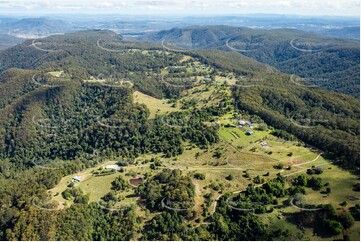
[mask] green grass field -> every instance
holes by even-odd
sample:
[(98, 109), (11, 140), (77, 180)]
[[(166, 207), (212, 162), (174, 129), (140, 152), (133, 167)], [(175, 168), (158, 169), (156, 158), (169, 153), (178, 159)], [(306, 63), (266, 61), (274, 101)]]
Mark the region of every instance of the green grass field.
[(145, 104), (150, 111), (150, 117), (148, 117), (152, 119), (157, 115), (167, 114), (165, 113), (178, 111), (180, 109), (171, 107), (173, 105), (169, 103), (168, 104), (168, 100), (161, 100), (142, 93), (137, 91), (136, 90), (133, 94), (134, 102), (136, 103)]
[[(84, 171), (64, 177), (57, 186), (48, 191), (53, 197), (54, 201), (56, 201), (62, 204), (65, 203), (70, 206), (71, 202), (63, 198), (61, 194), (65, 189), (66, 191), (68, 185), (72, 180), (73, 177), (77, 176), (81, 178), (80, 182), (75, 183), (75, 187), (80, 188), (84, 193), (89, 195), (89, 200), (92, 202), (96, 202), (107, 193), (111, 190), (111, 182), (115, 180), (116, 177), (121, 176), (128, 181), (133, 177), (128, 174), (129, 171), (134, 170), (135, 177), (136, 177), (150, 171), (149, 165), (144, 165), (124, 167), (125, 171), (121, 173), (119, 172), (112, 174), (104, 176), (96, 176), (92, 175), (92, 171), (95, 171), (100, 168), (109, 165), (115, 164), (115, 161), (108, 161), (101, 164), (96, 167), (85, 169)], [(135, 204), (137, 197), (127, 196), (134, 194), (135, 187), (131, 186), (128, 190), (121, 193), (121, 195), (125, 196), (125, 200), (121, 203), (131, 203)], [(55, 194), (59, 194), (55, 196)]]
[(62, 76), (64, 72), (62, 71), (52, 71), (54, 72), (49, 72), (49, 74), (55, 77), (61, 77)]

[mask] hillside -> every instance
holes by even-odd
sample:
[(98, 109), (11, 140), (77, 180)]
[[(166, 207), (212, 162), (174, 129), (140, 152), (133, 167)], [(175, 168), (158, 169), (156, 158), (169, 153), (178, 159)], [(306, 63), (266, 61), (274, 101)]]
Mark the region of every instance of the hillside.
[(288, 74), (295, 74), (308, 80), (312, 85), (316, 85), (328, 90), (351, 95), (355, 97), (359, 97), (359, 51), (359, 41), (333, 38), (291, 29), (284, 29), (264, 30), (225, 26), (192, 26), (185, 28), (175, 28), (168, 30), (148, 34), (138, 37), (138, 40), (162, 43), (167, 48), (178, 50), (197, 49), (218, 49), (226, 51), (234, 51), (263, 63), (273, 66)]
[(17, 36), (15, 35), (30, 36), (45, 36), (51, 34), (68, 32), (74, 30), (73, 26), (71, 24), (64, 21), (46, 18), (25, 18), (23, 19), (15, 19), (5, 20), (0, 22), (0, 33), (12, 35)]
[[(104, 30), (89, 30), (28, 41), (0, 52), (0, 186), (0, 240), (242, 240), (341, 240), (345, 232), (353, 241), (359, 237), (359, 176), (359, 100), (348, 95), (331, 92), (318, 87), (308, 88), (309, 83), (295, 75), (290, 75), (234, 51), (208, 50), (171, 51), (160, 44), (132, 42), (113, 32)], [(205, 32), (207, 36), (217, 39), (213, 32)], [(298, 86), (295, 80), (304, 84)]]
[[(24, 75), (19, 73), (17, 78), (12, 78), (10, 82), (8, 77), (16, 75), (16, 70), (4, 72), (2, 77), (8, 80), (2, 84), (4, 97), (2, 101), (5, 107), (19, 99), (23, 95), (32, 91), (41, 82), (55, 79), (59, 82), (75, 85), (81, 80), (85, 80), (110, 77), (114, 79), (118, 79), (131, 81), (136, 89), (155, 97), (165, 97), (176, 98), (182, 89), (175, 86), (165, 86), (159, 81), (163, 68), (169, 68), (182, 58), (182, 54), (177, 52), (170, 55), (156, 49), (162, 50), (159, 45), (152, 46), (120, 41), (120, 37), (109, 31), (87, 31), (61, 36), (55, 36), (44, 39), (40, 46), (42, 50), (33, 47), (31, 40), (2, 52), (0, 59), (4, 63), (3, 68), (13, 68), (42, 69), (34, 73), (38, 79), (47, 71), (55, 69), (61, 69), (65, 72), (62, 78), (42, 77), (41, 81), (25, 85)], [(285, 116), (287, 125), (292, 125), (290, 118), (296, 114), (302, 119), (308, 118), (315, 119), (319, 116), (328, 121), (315, 123), (325, 128), (326, 137), (333, 137), (331, 141), (323, 143), (324, 138), (316, 139), (304, 134), (297, 130), (288, 129), (288, 131), (304, 139), (317, 147), (345, 156), (349, 163), (358, 164), (357, 142), (359, 133), (357, 120), (359, 116), (357, 100), (343, 95), (331, 94), (320, 89), (296, 85), (293, 80), (294, 76), (285, 75), (274, 69), (240, 56), (234, 52), (208, 51), (195, 52), (191, 54), (202, 63), (213, 66), (215, 69), (207, 75), (225, 72), (233, 72), (238, 83), (248, 82), (252, 84), (257, 84), (255, 88), (245, 88), (238, 84), (234, 87), (241, 87), (241, 91), (247, 94), (256, 92), (266, 100), (258, 99), (253, 101), (251, 105), (243, 108), (260, 116), (265, 120), (269, 119), (271, 115), (259, 115), (259, 108), (265, 109), (272, 113), (276, 112)], [(345, 147), (338, 141), (342, 136), (353, 144)], [(175, 67), (173, 75), (186, 77), (179, 68)], [(15, 83), (11, 82), (15, 82), (23, 87), (11, 90)], [(337, 145), (339, 145), (340, 152), (335, 151)], [(104, 41), (103, 45), (99, 45), (99, 40)], [(20, 80), (24, 80), (24, 84), (18, 83)], [(265, 100), (271, 104), (264, 105)], [(59, 88), (65, 88), (63, 83)], [(110, 51), (112, 47), (116, 52)], [(257, 97), (253, 94), (252, 99)], [(30, 71), (28, 78), (32, 75)]]
[(327, 29), (319, 32), (322, 34), (328, 36), (343, 38), (353, 39), (357, 39), (360, 40), (360, 28), (358, 27), (345, 27), (341, 28), (331, 29)]
[(6, 48), (14, 46), (24, 41), (24, 39), (18, 38), (10, 35), (4, 34), (0, 34), (0, 50), (6, 49)]

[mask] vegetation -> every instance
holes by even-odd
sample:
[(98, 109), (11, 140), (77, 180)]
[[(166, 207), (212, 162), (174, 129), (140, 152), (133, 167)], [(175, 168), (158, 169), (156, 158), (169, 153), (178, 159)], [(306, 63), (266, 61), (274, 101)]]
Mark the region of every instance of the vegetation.
[[(338, 239), (341, 231), (352, 231), (359, 223), (359, 201), (353, 198), (359, 193), (359, 183), (355, 185), (355, 175), (334, 165), (331, 161), (352, 171), (359, 166), (359, 146), (358, 102), (354, 98), (317, 89), (312, 90), (291, 85), (287, 81), (288, 75), (277, 72), (269, 73), (268, 67), (237, 54), (218, 51), (190, 51), (184, 54), (165, 51), (158, 45), (120, 41), (118, 36), (109, 31), (95, 30), (44, 38), (42, 47), (50, 49), (55, 43), (65, 51), (44, 53), (32, 47), (29, 41), (0, 53), (1, 68), (0, 85), (0, 240), (256, 240), (293, 240), (310, 239), (304, 229), (310, 228), (323, 238)], [(267, 78), (271, 87), (242, 88), (242, 76), (252, 79)], [(95, 45), (100, 38), (104, 46), (121, 50), (117, 52), (105, 51)], [(318, 212), (302, 211), (290, 203), (295, 196), (302, 209), (316, 209)], [(251, 122), (245, 127), (238, 126), (240, 118)], [(318, 201), (319, 196), (325, 202), (315, 205), (302, 200)], [(106, 165), (120, 165), (120, 172)], [(130, 185), (136, 178), (140, 185)], [(253, 135), (245, 135), (248, 130), (254, 131)], [(125, 86), (120, 80), (132, 83)], [(325, 152), (324, 158), (317, 147)]]
[[(359, 97), (359, 70), (358, 66), (360, 62), (359, 50), (359, 45), (358, 41), (325, 37), (307, 32), (284, 29), (263, 30), (259, 29), (252, 29), (244, 27), (220, 26), (192, 26), (183, 28), (175, 28), (157, 33), (151, 33), (147, 35), (138, 37), (142, 40), (153, 41), (158, 43), (164, 39), (176, 43), (183, 43), (186, 49), (206, 49), (220, 49), (237, 53), (237, 51), (241, 54), (261, 62), (272, 66), (288, 74), (295, 74), (302, 77), (306, 80), (296, 80), (301, 85), (311, 86), (314, 85), (319, 86), (325, 89), (351, 95), (355, 97)], [(274, 72), (273, 68), (268, 68), (268, 72)], [(193, 38), (188, 38), (189, 34)]]

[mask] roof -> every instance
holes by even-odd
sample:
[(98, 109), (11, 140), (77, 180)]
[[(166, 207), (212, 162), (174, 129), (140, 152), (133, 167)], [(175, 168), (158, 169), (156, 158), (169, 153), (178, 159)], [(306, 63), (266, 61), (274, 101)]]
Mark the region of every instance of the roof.
[(108, 165), (104, 167), (107, 169), (119, 169), (119, 166), (117, 165)]
[(73, 180), (81, 181), (81, 177), (77, 176), (73, 177)]

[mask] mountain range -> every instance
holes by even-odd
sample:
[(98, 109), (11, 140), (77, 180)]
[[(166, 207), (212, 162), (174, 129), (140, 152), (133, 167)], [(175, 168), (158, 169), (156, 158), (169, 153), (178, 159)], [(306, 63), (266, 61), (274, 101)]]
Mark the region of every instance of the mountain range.
[(359, 55), (360, 49), (358, 40), (348, 40), (331, 37), (327, 37), (298, 30), (292, 29), (279, 29), (265, 30), (253, 29), (242, 27), (220, 26), (193, 26), (184, 28), (175, 28), (154, 33), (150, 33), (136, 37), (137, 40), (161, 43), (167, 48), (176, 50), (215, 49), (226, 51), (232, 51), (251, 58), (255, 60), (272, 66), (288, 74), (294, 74), (308, 80), (309, 84), (301, 84), (299, 85), (319, 86), (325, 89), (354, 96), (359, 98), (359, 79), (360, 60)]

